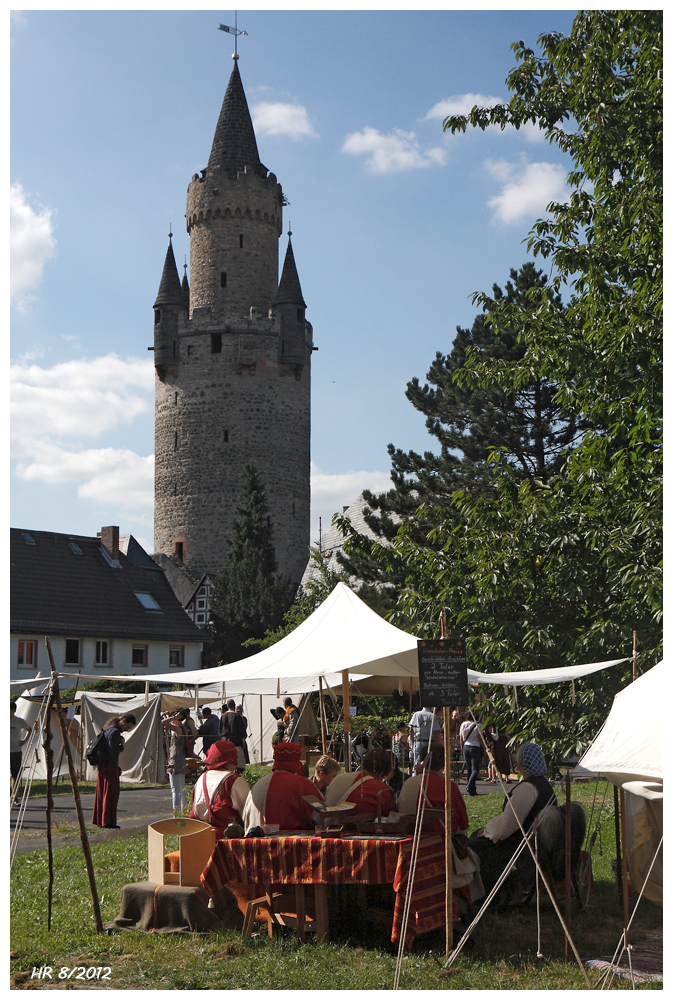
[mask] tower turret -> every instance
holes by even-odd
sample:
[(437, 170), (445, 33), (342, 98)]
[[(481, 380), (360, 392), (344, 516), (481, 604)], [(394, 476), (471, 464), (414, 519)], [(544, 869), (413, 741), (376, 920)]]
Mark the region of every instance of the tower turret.
[(158, 293), (154, 305), (154, 363), (159, 379), (164, 379), (169, 367), (173, 367), (176, 373), (179, 360), (179, 345), (178, 330), (180, 318), (186, 316), (184, 294), (181, 286), (173, 250), (171, 232)]
[(294, 256), (291, 239), (292, 233), (288, 231), (288, 243), (281, 277), (274, 303), (274, 311), (280, 321), (279, 361), (283, 364), (304, 365), (306, 362), (307, 346), (310, 352), (311, 337), (309, 336), (307, 345), (307, 323), (305, 319), (306, 305), (303, 298)]

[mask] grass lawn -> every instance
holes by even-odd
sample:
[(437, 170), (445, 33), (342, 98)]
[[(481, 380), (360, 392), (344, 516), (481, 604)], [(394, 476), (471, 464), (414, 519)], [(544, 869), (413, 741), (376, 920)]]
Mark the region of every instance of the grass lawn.
[[(244, 941), (232, 930), (202, 935), (146, 935), (136, 932), (95, 935), (83, 856), (80, 848), (60, 848), (55, 851), (54, 895), (51, 933), (46, 930), (47, 888), (46, 851), (17, 856), (11, 875), (11, 988), (172, 989), (236, 989), (368, 990), (393, 988), (396, 952), (383, 932), (357, 923), (339, 930), (332, 943), (299, 945), (294, 933), (270, 940), (265, 932)], [(475, 933), (475, 948), (461, 955), (448, 974), (444, 970), (444, 931), (419, 938), (403, 962), (399, 989), (585, 989), (587, 984), (575, 961), (565, 963), (563, 934), (549, 900), (542, 900), (542, 958), (538, 958), (536, 909), (534, 904), (500, 913), (488, 911)], [(585, 912), (573, 907), (571, 932), (582, 959), (612, 956), (619, 940), (622, 922), (610, 860), (615, 856), (611, 787), (601, 814), (601, 831), (593, 853), (595, 891)], [(93, 845), (92, 851), (103, 920), (110, 921), (118, 914), (122, 885), (147, 879), (147, 838), (145, 834)], [(501, 808), (501, 794), (491, 794), (468, 800), (471, 830), (479, 827)], [(661, 925), (662, 910), (643, 899), (636, 916), (634, 939)], [(58, 981), (60, 967), (110, 968), (109, 980)], [(594, 784), (573, 787), (573, 797), (583, 802), (589, 819)], [(51, 965), (53, 981), (31, 979), (32, 969)], [(631, 989), (631, 982), (614, 978), (612, 988)], [(661, 984), (647, 983), (636, 988), (661, 989)], [(588, 970), (590, 982), (595, 985), (599, 974)], [(600, 804), (605, 786), (600, 783), (598, 798)]]

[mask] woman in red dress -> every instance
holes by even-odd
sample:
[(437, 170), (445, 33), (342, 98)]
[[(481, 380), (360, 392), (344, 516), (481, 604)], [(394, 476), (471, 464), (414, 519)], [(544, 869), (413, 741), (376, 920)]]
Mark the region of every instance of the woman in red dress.
[(122, 733), (132, 730), (136, 724), (135, 716), (131, 714), (113, 717), (106, 722), (103, 729), (108, 749), (108, 760), (98, 766), (98, 776), (93, 809), (92, 824), (104, 828), (119, 828), (117, 822), (117, 808), (120, 791), (120, 776), (119, 757), (125, 746), (125, 742)]

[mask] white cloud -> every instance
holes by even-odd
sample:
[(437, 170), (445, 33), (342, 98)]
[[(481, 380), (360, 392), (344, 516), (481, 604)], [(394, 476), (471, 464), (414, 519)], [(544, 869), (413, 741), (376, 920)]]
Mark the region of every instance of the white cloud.
[(250, 108), (256, 133), (260, 135), (285, 135), (295, 139), (307, 136), (313, 137), (317, 135), (310, 122), (306, 108), (300, 104), (273, 102), (261, 102)]
[(506, 225), (513, 225), (531, 217), (536, 217), (544, 213), (549, 203), (553, 201), (563, 202), (567, 199), (566, 170), (560, 165), (543, 162), (516, 164), (505, 160), (489, 161), (485, 163), (487, 171), (503, 186), (501, 192), (489, 199), (488, 205), (493, 211), (493, 219)]
[[(426, 114), (424, 120), (443, 120), (449, 116), (458, 115), (468, 115), (474, 106), (489, 107), (507, 103), (501, 97), (476, 93), (468, 93), (457, 95), (453, 95), (436, 103)], [(545, 141), (544, 131), (537, 125), (531, 122), (527, 122), (518, 129), (520, 135), (528, 142), (536, 143)], [(494, 127), (490, 130), (492, 135), (510, 134), (517, 131), (513, 126), (507, 126), (504, 130)]]
[(45, 368), (23, 361), (10, 366), (11, 456), (15, 463), (18, 478), (46, 483), (76, 482), (78, 496), (107, 504), (112, 502), (126, 509), (151, 509), (153, 501), (153, 456), (140, 456), (128, 448), (82, 447), (83, 442), (100, 437), (121, 425), (128, 424), (151, 411), (154, 381), (153, 364), (146, 359), (124, 358), (111, 354), (100, 358), (74, 360)]
[(52, 220), (53, 210), (42, 207), (36, 211), (29, 203), (29, 198), (20, 183), (15, 183), (10, 186), (10, 300), (20, 308), (25, 309), (34, 298), (43, 276), (45, 262), (55, 255), (55, 246), (54, 229)]
[(426, 114), (425, 120), (438, 119), (442, 120), (451, 115), (468, 115), (474, 106), (489, 107), (504, 103), (501, 97), (484, 95), (477, 93), (467, 93), (460, 95), (453, 95), (436, 103)]
[(342, 151), (352, 155), (362, 155), (366, 157), (365, 166), (370, 173), (390, 173), (413, 169), (444, 165), (446, 159), (446, 152), (437, 146), (422, 150), (414, 132), (407, 132), (397, 129), (385, 135), (374, 128), (367, 126), (362, 131), (349, 134), (343, 143)]
[(310, 535), (312, 543), (317, 542), (319, 535), (319, 520), (321, 516), (323, 533), (330, 527), (333, 515), (353, 503), (364, 489), (369, 489), (376, 493), (391, 489), (392, 485), (389, 473), (380, 471), (360, 471), (332, 474), (322, 471), (312, 461), (311, 466), (311, 518)]

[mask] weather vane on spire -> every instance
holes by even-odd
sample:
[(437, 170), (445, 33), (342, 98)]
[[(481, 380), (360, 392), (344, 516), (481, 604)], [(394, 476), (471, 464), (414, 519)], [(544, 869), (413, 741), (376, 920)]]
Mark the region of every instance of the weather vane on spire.
[(232, 57), (234, 60), (238, 60), (239, 56), (237, 50), (237, 44), (238, 36), (248, 34), (246, 31), (237, 29), (237, 10), (235, 13), (235, 25), (233, 28), (222, 24), (219, 25), (219, 30), (233, 34), (235, 38), (235, 51)]

